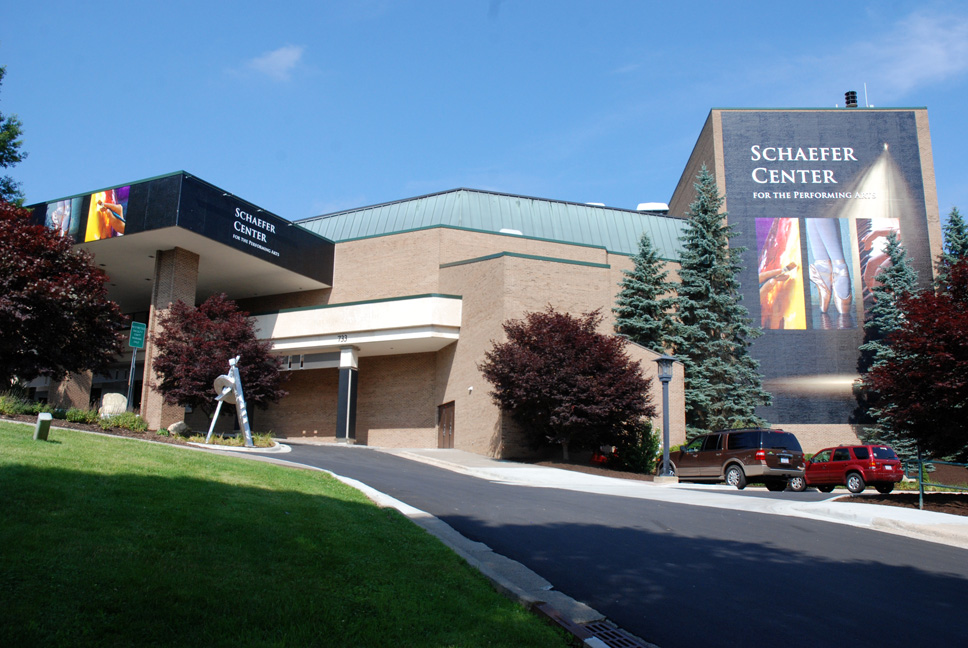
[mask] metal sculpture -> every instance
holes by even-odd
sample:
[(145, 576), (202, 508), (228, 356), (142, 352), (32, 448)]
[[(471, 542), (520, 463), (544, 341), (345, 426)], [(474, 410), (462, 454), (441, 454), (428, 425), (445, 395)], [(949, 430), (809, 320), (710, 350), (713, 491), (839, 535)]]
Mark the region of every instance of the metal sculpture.
[(209, 444), (223, 403), (235, 404), (240, 427), (244, 436), (244, 443), (246, 447), (254, 447), (238, 366), (239, 356), (229, 359), (229, 374), (217, 376), (214, 382), (217, 404), (205, 442)]

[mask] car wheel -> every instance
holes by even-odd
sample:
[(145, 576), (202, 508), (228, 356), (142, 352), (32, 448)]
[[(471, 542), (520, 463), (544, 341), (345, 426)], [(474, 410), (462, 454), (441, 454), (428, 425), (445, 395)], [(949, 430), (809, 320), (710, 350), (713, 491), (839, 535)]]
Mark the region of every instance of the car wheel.
[(823, 486), (819, 486), (817, 487), (819, 491), (825, 493), (829, 493), (833, 491), (834, 490), (834, 486), (830, 485), (827, 485)]
[(726, 469), (725, 480), (727, 484), (735, 487), (740, 490), (744, 489), (747, 483), (745, 474), (740, 466), (732, 465)]
[(858, 494), (862, 492), (865, 488), (865, 483), (863, 478), (859, 473), (853, 472), (848, 474), (846, 480), (846, 487), (851, 493)]
[(786, 487), (786, 483), (782, 482), (767, 482), (766, 485), (767, 490), (773, 492), (779, 492), (784, 491)]
[(788, 487), (791, 491), (798, 492), (803, 492), (806, 488), (806, 482), (804, 477), (800, 476), (796, 476), (789, 479), (788, 483)]
[(877, 491), (882, 494), (887, 494), (891, 493), (894, 489), (894, 483), (889, 483), (887, 484), (879, 484), (875, 486)]

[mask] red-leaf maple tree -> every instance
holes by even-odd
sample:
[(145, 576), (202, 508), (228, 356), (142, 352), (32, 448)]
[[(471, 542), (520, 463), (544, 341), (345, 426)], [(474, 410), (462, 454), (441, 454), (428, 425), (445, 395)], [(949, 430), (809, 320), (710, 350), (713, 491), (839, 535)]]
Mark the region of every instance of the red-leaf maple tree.
[(157, 351), (152, 368), (163, 377), (156, 386), (169, 404), (197, 408), (210, 415), (216, 406), (213, 384), (217, 377), (229, 371), (229, 358), (241, 356), (238, 364), (246, 402), (264, 408), (287, 394), (282, 388), (281, 358), (270, 353), (271, 342), (258, 340), (248, 314), (223, 294), (214, 294), (196, 308), (178, 300), (160, 319), (161, 333), (152, 337)]
[(895, 356), (892, 360), (871, 370), (864, 381), (878, 395), (882, 411), (894, 428), (916, 440), (925, 452), (937, 458), (952, 456), (962, 461), (968, 460), (968, 427), (965, 420), (968, 415), (968, 259), (963, 258), (950, 266), (946, 280), (937, 290), (926, 290), (899, 300), (903, 325), (888, 337)]
[(126, 324), (118, 305), (107, 298), (106, 275), (92, 263), (90, 254), (73, 248), (73, 240), (41, 225), (31, 224), (29, 211), (0, 200), (0, 390), (10, 387), (15, 379), (26, 382), (42, 375), (59, 380), (71, 372), (104, 371), (122, 349), (123, 340), (119, 333)]
[(650, 383), (643, 375), (639, 363), (630, 359), (625, 350), (627, 341), (617, 336), (605, 335), (596, 331), (603, 315), (597, 310), (578, 317), (555, 311), (550, 305), (546, 311), (528, 313), (523, 320), (509, 320), (502, 325), (508, 342), (495, 343), (479, 367), (486, 379), (493, 385), (492, 399), (521, 425), (529, 441), (536, 447), (550, 443), (560, 444), (567, 460), (569, 447), (592, 447), (605, 444), (616, 444), (622, 436), (634, 434), (643, 417), (653, 416), (655, 412), (650, 395)]

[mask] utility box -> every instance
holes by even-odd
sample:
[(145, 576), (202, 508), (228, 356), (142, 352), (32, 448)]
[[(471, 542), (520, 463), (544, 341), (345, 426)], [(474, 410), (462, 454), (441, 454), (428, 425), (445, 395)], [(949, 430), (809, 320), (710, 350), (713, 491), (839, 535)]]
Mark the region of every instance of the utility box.
[(41, 440), (48, 441), (48, 435), (52, 419), (52, 414), (44, 412), (38, 414), (37, 422), (36, 422), (33, 440)]

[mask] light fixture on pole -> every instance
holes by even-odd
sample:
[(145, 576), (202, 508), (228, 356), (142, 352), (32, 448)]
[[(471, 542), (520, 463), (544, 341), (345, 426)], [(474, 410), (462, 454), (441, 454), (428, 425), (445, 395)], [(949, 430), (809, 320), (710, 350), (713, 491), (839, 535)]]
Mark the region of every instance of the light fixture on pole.
[(670, 467), (669, 450), (669, 384), (673, 376), (673, 369), (676, 359), (672, 356), (665, 354), (656, 359), (658, 366), (658, 377), (662, 384), (663, 434), (663, 462), (659, 475), (672, 478), (673, 474)]

